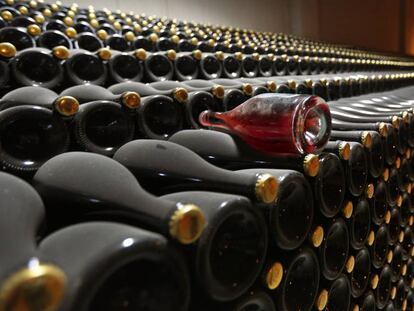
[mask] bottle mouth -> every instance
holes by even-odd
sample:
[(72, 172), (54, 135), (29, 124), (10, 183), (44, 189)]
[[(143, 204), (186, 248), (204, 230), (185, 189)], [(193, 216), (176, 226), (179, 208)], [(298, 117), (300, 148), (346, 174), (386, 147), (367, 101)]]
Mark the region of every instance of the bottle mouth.
[[(33, 38), (26, 32), (18, 28), (12, 27), (5, 27), (0, 30), (0, 42), (4, 43), (8, 43), (14, 46), (14, 55), (17, 49), (19, 51), (30, 48), (35, 47), (35, 42)], [(13, 53), (13, 49), (8, 49), (5, 54), (3, 51), (2, 55), (6, 57), (10, 57), (14, 56)]]
[(370, 207), (368, 202), (365, 200), (360, 200), (357, 205), (354, 211), (351, 222), (351, 243), (354, 247), (358, 248), (362, 247), (365, 243), (368, 237), (370, 231), (371, 221)]
[(81, 105), (82, 112), (75, 117), (75, 132), (78, 137), (78, 140), (83, 146), (87, 150), (107, 155), (113, 155), (119, 147), (133, 139), (135, 127), (132, 119), (122, 108), (119, 104), (111, 102), (100, 101), (84, 109)]
[(139, 81), (142, 79), (144, 71), (142, 66), (139, 60), (135, 57), (131, 55), (127, 54), (120, 54), (113, 57), (109, 62), (109, 67), (113, 77), (117, 82), (132, 81)]
[(258, 67), (260, 72), (262, 76), (271, 76), (272, 74), (272, 63), (268, 58), (264, 57), (259, 62)]
[(285, 178), (283, 182), (283, 186), (279, 188), (278, 196), (273, 209), (269, 211), (270, 215), (270, 233), (275, 236), (275, 240), (279, 247), (283, 249), (296, 249), (306, 239), (311, 229), (314, 214), (313, 209), (313, 201), (308, 199), (312, 197), (312, 192), (306, 180), (300, 176), (289, 179)]
[(282, 286), (281, 298), (283, 310), (310, 310), (314, 303), (318, 290), (320, 274), (319, 273), (319, 263), (313, 251), (306, 249), (295, 257), (291, 262), (283, 281)]
[(110, 274), (97, 289), (93, 295), (88, 306), (88, 310), (99, 310), (103, 311), (118, 310), (124, 310), (127, 305), (127, 310), (145, 310), (152, 311), (167, 310), (165, 311), (185, 310), (188, 306), (188, 296), (189, 286), (187, 278), (181, 266), (179, 270), (176, 263), (165, 255), (161, 256), (159, 252), (155, 253), (142, 254), (139, 259), (129, 262), (123, 265)]
[(206, 92), (199, 92), (198, 94), (194, 94), (190, 97), (187, 108), (189, 114), (187, 115), (192, 126), (199, 128), (203, 127), (199, 120), (199, 118), (202, 112), (208, 110), (214, 111), (215, 105), (214, 97), (210, 93)]
[(322, 272), (325, 277), (329, 280), (335, 279), (341, 272), (345, 266), (348, 257), (349, 245), (349, 239), (348, 230), (343, 220), (339, 219), (331, 225), (326, 234), (326, 238), (322, 246), (321, 251), (321, 260)]
[(103, 82), (106, 76), (106, 71), (103, 63), (101, 59), (94, 55), (89, 52), (85, 53), (80, 53), (73, 56), (66, 61), (66, 66), (69, 70), (69, 76), (74, 80), (75, 84), (84, 84), (89, 82), (96, 84)]
[(170, 98), (162, 96), (155, 96), (151, 100), (145, 103), (141, 116), (145, 134), (151, 138), (164, 139), (169, 137), (176, 132), (183, 128), (184, 116), (182, 108), (180, 104), (175, 102)]
[(201, 265), (198, 269), (203, 279), (208, 295), (218, 301), (226, 301), (234, 299), (250, 287), (255, 281), (261, 270), (264, 263), (267, 245), (267, 233), (262, 223), (254, 212), (239, 206), (228, 213), (217, 218), (217, 224), (214, 224), (214, 229), (209, 229), (209, 234), (200, 240), (199, 245), (205, 245), (205, 250), (199, 259)]
[(241, 69), (241, 65), (239, 61), (233, 56), (227, 56), (223, 61), (223, 69), (229, 77), (234, 78), (236, 78), (240, 76)]
[(50, 54), (46, 53), (46, 51), (35, 51), (27, 50), (22, 52), (14, 58), (13, 63), (12, 63), (16, 73), (15, 77), (22, 85), (31, 86), (53, 87), (59, 83), (63, 73), (63, 71), (57, 59), (56, 59)]
[(326, 306), (327, 310), (349, 310), (351, 293), (349, 281), (347, 277), (343, 275), (337, 279), (333, 282), (329, 291), (329, 298)]
[(150, 57), (149, 56), (145, 62), (146, 70), (158, 80), (166, 80), (171, 78), (173, 74), (173, 66), (170, 60), (165, 56), (161, 54), (155, 54)]
[(368, 249), (363, 248), (356, 254), (355, 259), (354, 268), (351, 274), (351, 289), (354, 296), (359, 297), (364, 292), (368, 285), (371, 268), (371, 262), (370, 255)]
[(293, 134), (298, 150), (304, 153), (316, 153), (322, 150), (325, 146), (329, 139), (331, 131), (331, 117), (329, 107), (324, 100), (315, 96), (309, 96), (302, 104), (298, 106), (294, 119)]
[(1, 151), (2, 155), (3, 165), (11, 169), (32, 171), (36, 170), (46, 161), (52, 157), (67, 150), (69, 143), (69, 136), (67, 128), (63, 120), (53, 114), (50, 110), (36, 106), (19, 106), (6, 109), (2, 113), (2, 124), (0, 128)]
[(348, 161), (349, 181), (349, 189), (352, 194), (356, 196), (361, 195), (365, 188), (367, 179), (367, 161), (365, 152), (361, 144), (352, 144), (351, 149), (350, 157)]
[(3, 284), (0, 293), (0, 310), (36, 311), (37, 310), (54, 311), (58, 310), (63, 297), (66, 285), (66, 277), (63, 271), (58, 267), (48, 264), (41, 264), (22, 269), (9, 277)]
[(321, 211), (326, 217), (332, 217), (337, 214), (342, 206), (345, 194), (345, 176), (341, 162), (338, 157), (332, 154), (323, 154), (320, 158), (320, 166), (319, 173), (316, 178), (316, 183), (318, 192), (315, 192)]
[(205, 226), (205, 219), (204, 215), (201, 211), (197, 206), (192, 204), (188, 204), (184, 205), (180, 204), (177, 209), (171, 217), (170, 224), (170, 235), (178, 241), (183, 244), (191, 244), (198, 240), (204, 230)]
[(253, 77), (257, 76), (258, 70), (258, 63), (251, 57), (248, 57), (244, 58), (241, 65), (242, 65), (242, 69), (245, 76), (249, 77)]

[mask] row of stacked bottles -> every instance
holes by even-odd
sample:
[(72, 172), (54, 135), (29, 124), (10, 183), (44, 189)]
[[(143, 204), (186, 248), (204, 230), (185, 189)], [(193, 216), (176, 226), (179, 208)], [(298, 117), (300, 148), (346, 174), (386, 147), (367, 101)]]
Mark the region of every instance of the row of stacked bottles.
[(414, 310), (414, 112), (414, 59), (314, 41), (290, 35), (258, 32), (238, 28), (192, 23), (152, 16), (53, 3), (8, 0), (0, 1), (0, 214), (0, 310), (56, 311), (184, 310), (262, 311), (333, 310), (337, 311)]

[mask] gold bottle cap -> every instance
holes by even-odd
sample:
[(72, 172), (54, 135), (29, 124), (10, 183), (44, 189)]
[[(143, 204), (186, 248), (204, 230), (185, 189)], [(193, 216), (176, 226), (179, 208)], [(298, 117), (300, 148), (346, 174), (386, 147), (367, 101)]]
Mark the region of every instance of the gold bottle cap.
[(276, 92), (277, 86), (276, 82), (274, 81), (267, 81), (266, 84), (267, 89), (271, 92)]
[(240, 61), (243, 59), (243, 54), (240, 52), (235, 52), (234, 55), (235, 58)]
[(402, 243), (404, 240), (405, 235), (404, 231), (401, 230), (399, 234), (399, 237), (398, 238), (400, 243)]
[(392, 121), (391, 122), (393, 127), (398, 129), (400, 126), (401, 118), (397, 116), (393, 116), (392, 119)]
[(119, 31), (122, 29), (122, 24), (121, 26), (120, 22), (116, 21), (113, 23), (114, 28)]
[(224, 87), (220, 85), (215, 85), (211, 88), (211, 92), (216, 98), (220, 98), (218, 99), (224, 98), (225, 92)]
[(36, 24), (32, 24), (28, 26), (27, 27), (27, 31), (30, 35), (35, 36), (37, 36), (41, 34), (41, 32), (42, 32), (40, 27)]
[(409, 226), (412, 226), (414, 223), (414, 217), (412, 214), (409, 218), (409, 222), (408, 220)]
[(402, 195), (398, 195), (396, 203), (397, 207), (401, 207), (403, 199)]
[(348, 219), (352, 216), (353, 210), (353, 205), (352, 201), (347, 201), (344, 206), (342, 210), (343, 216), (347, 219)]
[(375, 232), (372, 230), (371, 230), (368, 236), (367, 241), (368, 246), (372, 246), (375, 240)]
[(371, 147), (372, 139), (372, 137), (370, 133), (366, 131), (363, 131), (361, 135), (361, 142), (364, 147), (369, 148)]
[(34, 9), (37, 8), (38, 5), (36, 1), (32, 0), (29, 2), (30, 7)]
[(156, 43), (158, 40), (158, 35), (154, 34), (156, 33), (151, 33), (153, 34), (150, 34), (148, 38), (152, 43)]
[(147, 55), (146, 51), (144, 49), (140, 48), (140, 49), (135, 50), (134, 54), (136, 58), (142, 61), (146, 59)]
[(70, 27), (74, 26), (74, 22), (72, 18), (68, 16), (67, 16), (63, 19), (64, 23), (68, 26), (72, 26)]
[(124, 38), (128, 41), (131, 42), (135, 40), (135, 34), (131, 31), (129, 31), (124, 34)]
[(64, 60), (69, 58), (69, 51), (67, 47), (63, 46), (57, 46), (53, 48), (52, 53), (55, 57), (59, 59)]
[(255, 185), (255, 191), (256, 197), (259, 202), (267, 203), (268, 204), (274, 202), (277, 198), (279, 185), (275, 177), (269, 174), (259, 174)]
[(414, 288), (414, 277), (411, 281), (410, 287), (413, 288)]
[(407, 111), (403, 111), (402, 116), (402, 120), (407, 124), (411, 123), (410, 122), (410, 119), (411, 117), (409, 112)]
[(103, 60), (108, 60), (112, 57), (112, 53), (109, 48), (102, 48), (98, 50), (97, 55)]
[(313, 231), (311, 237), (311, 241), (313, 246), (316, 248), (320, 247), (323, 241), (324, 237), (324, 230), (322, 226), (317, 226)]
[(188, 92), (185, 88), (181, 87), (178, 87), (172, 92), (174, 99), (178, 101), (179, 103), (183, 103), (187, 101), (188, 97)]
[(250, 96), (251, 96), (253, 92), (253, 88), (251, 84), (247, 83), (244, 83), (242, 86), (242, 90), (245, 95)]
[(379, 132), (382, 137), (387, 137), (388, 135), (388, 127), (384, 122), (380, 122), (379, 127)]
[(296, 86), (296, 81), (292, 80), (288, 80), (287, 84), (288, 86), (291, 90), (295, 90), (297, 85)]
[(73, 10), (69, 10), (67, 13), (68, 16), (73, 19), (76, 15), (74, 11)]
[(29, 12), (27, 8), (28, 7), (23, 6), (20, 6), (18, 9), (19, 12), (23, 15), (27, 15)]
[(65, 31), (66, 35), (70, 38), (75, 38), (77, 36), (77, 32), (75, 28), (71, 27), (68, 27)]
[(379, 278), (377, 274), (374, 274), (371, 279), (371, 288), (375, 290), (377, 288), (379, 280)]
[(384, 180), (384, 181), (388, 181), (389, 177), (389, 170), (387, 167), (385, 168), (384, 169), (382, 176)]
[(51, 17), (52, 15), (52, 13), (50, 9), (47, 8), (43, 10), (42, 13), (45, 17)]
[(309, 176), (311, 177), (315, 177), (318, 174), (319, 170), (320, 163), (319, 162), (319, 158), (317, 155), (313, 154), (309, 154), (305, 156), (303, 163), (304, 173)]
[(404, 299), (402, 305), (402, 310), (405, 311), (406, 311), (407, 307), (408, 300), (406, 299)]
[(356, 304), (356, 306), (355, 304), (352, 310), (353, 311), (360, 311), (359, 305)]
[[(99, 22), (95, 19), (91, 19), (89, 22), (90, 25), (94, 28), (98, 28), (100, 26)], [(97, 33), (98, 37), (102, 40), (106, 40), (104, 39), (103, 39), (98, 35), (98, 31)]]
[(354, 256), (351, 255), (348, 259), (346, 263), (346, 270), (349, 274), (350, 273), (354, 270), (355, 263), (355, 259)]
[(108, 36), (107, 32), (105, 30), (101, 29), (97, 31), (96, 34), (98, 37), (98, 38), (102, 40), (106, 40)]
[(392, 250), (388, 250), (386, 257), (387, 262), (390, 263), (392, 262), (393, 258), (393, 252)]
[(395, 299), (397, 290), (395, 286), (393, 286), (391, 290), (390, 297), (393, 301)]
[(339, 155), (342, 160), (349, 160), (350, 154), (350, 144), (346, 142), (343, 141), (339, 143), (338, 151)]
[(167, 58), (172, 61), (173, 61), (177, 58), (177, 54), (175, 50), (171, 49), (167, 51), (166, 54)]
[(215, 54), (216, 58), (221, 61), (223, 61), (225, 57), (224, 53), (221, 51), (217, 51)]
[(79, 103), (77, 99), (71, 96), (63, 96), (61, 97), (60, 97), (55, 101), (54, 106), (57, 112), (62, 115), (67, 117), (75, 115), (78, 112), (79, 108)]
[(55, 311), (59, 308), (65, 290), (66, 282), (66, 278), (64, 272), (56, 266), (45, 264), (38, 264), (40, 265), (22, 269), (11, 276), (4, 282), (0, 292), (0, 310), (7, 311), (35, 311), (39, 310), (46, 311)]
[(7, 42), (3, 42), (1, 43), (0, 44), (0, 56), (7, 58), (10, 58), (15, 56), (17, 51), (16, 50), (15, 46), (12, 44)]
[(198, 45), (198, 39), (194, 37), (193, 36), (190, 40), (190, 43), (195, 46)]
[(401, 161), (400, 157), (397, 157), (395, 161), (395, 163), (394, 163), (396, 168), (399, 169), (401, 165)]
[(375, 188), (374, 190), (374, 185), (371, 183), (367, 185), (366, 192), (366, 197), (368, 198), (372, 198), (374, 194)]
[(0, 15), (1, 15), (2, 18), (6, 21), (11, 21), (13, 18), (13, 16), (11, 12), (7, 10), (3, 10), (5, 11), (2, 11)]
[(280, 284), (283, 278), (284, 271), (283, 270), (283, 265), (279, 262), (274, 262), (269, 268), (266, 273), (265, 279), (267, 288), (271, 290), (274, 290), (279, 287)]
[(198, 240), (202, 233), (204, 229), (205, 225), (205, 219), (204, 215), (200, 209), (196, 205), (190, 204), (178, 204), (176, 210), (171, 217), (169, 226), (170, 228), (169, 232), (171, 236), (183, 244), (190, 244)]
[(196, 51), (195, 49), (192, 53), (192, 55), (195, 59), (200, 60), (202, 59), (202, 51), (198, 49)]
[(129, 91), (122, 94), (122, 103), (128, 108), (132, 109), (136, 109), (140, 106), (141, 100), (141, 98), (139, 94), (135, 92)]
[(404, 264), (401, 269), (401, 275), (404, 276), (406, 275), (407, 271), (407, 264)]
[(391, 219), (391, 212), (388, 210), (385, 215), (384, 218), (384, 220), (385, 224), (389, 224)]
[(15, 1), (14, 3), (14, 0), (6, 0), (6, 4), (10, 6), (14, 5)]
[(325, 289), (323, 289), (319, 294), (316, 300), (315, 305), (316, 309), (320, 311), (323, 311), (326, 307), (328, 300), (328, 291)]
[(411, 152), (412, 152), (410, 148), (408, 148), (405, 153), (404, 155), (406, 159), (410, 159), (411, 157)]
[(34, 17), (35, 21), (37, 22), (35, 23), (42, 24), (45, 22), (45, 19), (43, 15), (37, 15), (35, 16)]

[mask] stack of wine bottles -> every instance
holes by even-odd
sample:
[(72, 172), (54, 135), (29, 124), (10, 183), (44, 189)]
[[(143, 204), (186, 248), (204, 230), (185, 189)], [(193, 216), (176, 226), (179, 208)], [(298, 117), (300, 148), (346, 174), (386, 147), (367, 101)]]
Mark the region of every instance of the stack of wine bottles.
[(290, 35), (184, 22), (173, 19), (129, 13), (39, 1), (0, 0), (0, 246), (0, 311), (133, 311), (245, 311), (249, 310), (272, 311), (323, 311), (414, 310), (414, 59), (309, 40)]

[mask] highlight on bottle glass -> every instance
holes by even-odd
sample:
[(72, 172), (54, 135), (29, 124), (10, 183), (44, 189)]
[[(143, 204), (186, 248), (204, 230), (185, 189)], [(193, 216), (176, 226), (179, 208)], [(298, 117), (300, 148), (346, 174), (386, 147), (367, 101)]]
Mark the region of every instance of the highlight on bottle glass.
[(248, 100), (230, 111), (224, 112), (205, 111), (200, 114), (199, 120), (202, 125), (214, 129), (224, 129), (238, 136), (255, 149), (270, 154), (293, 154), (316, 153), (324, 148), (329, 139), (331, 130), (331, 117), (329, 108), (325, 101), (317, 96), (282, 94), (260, 94)]

